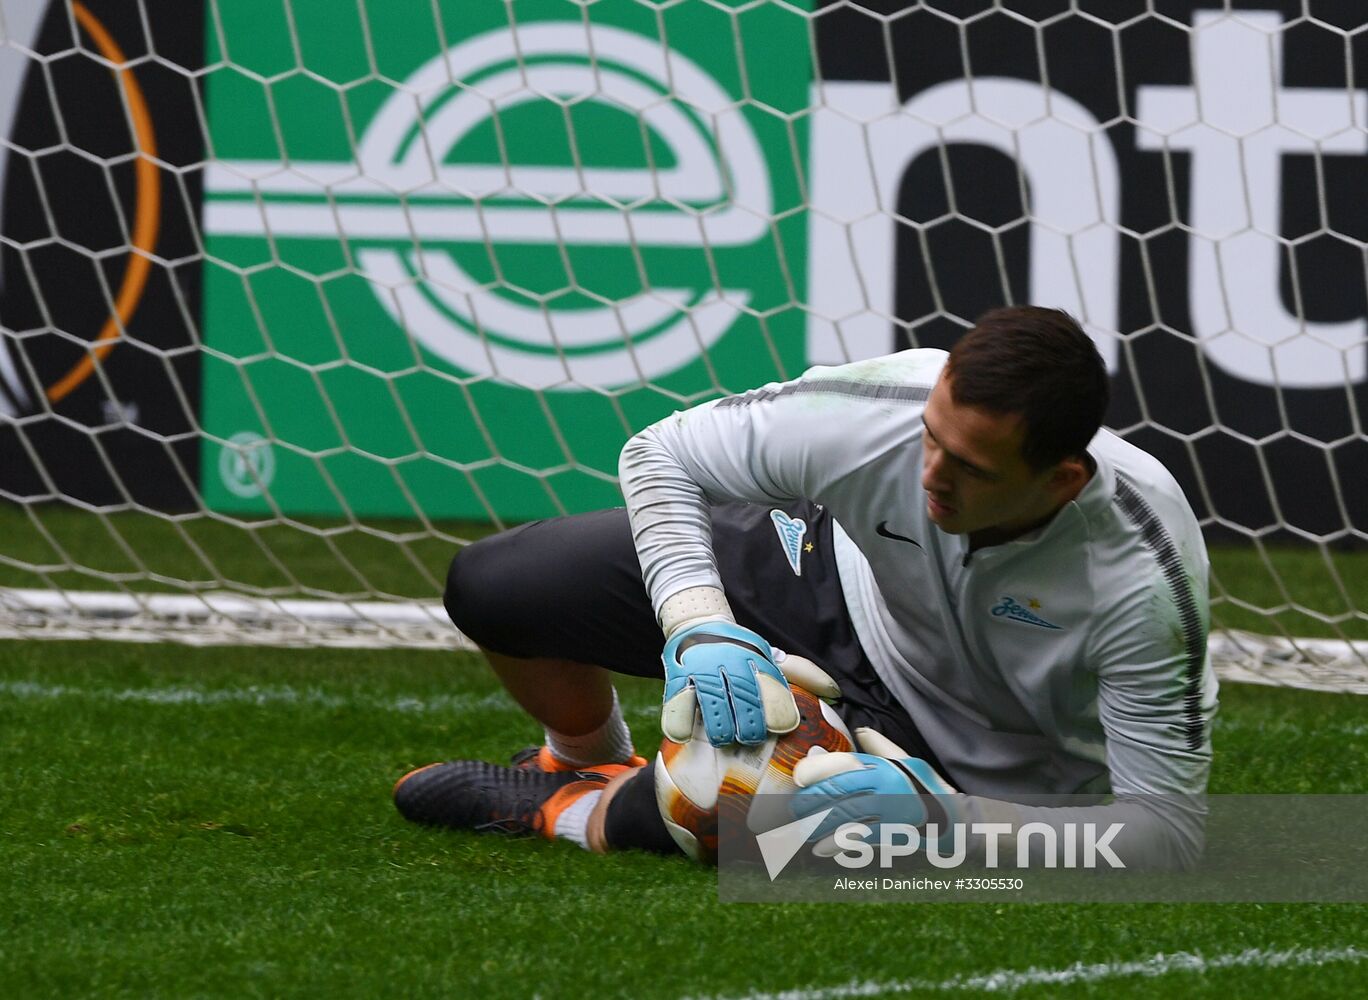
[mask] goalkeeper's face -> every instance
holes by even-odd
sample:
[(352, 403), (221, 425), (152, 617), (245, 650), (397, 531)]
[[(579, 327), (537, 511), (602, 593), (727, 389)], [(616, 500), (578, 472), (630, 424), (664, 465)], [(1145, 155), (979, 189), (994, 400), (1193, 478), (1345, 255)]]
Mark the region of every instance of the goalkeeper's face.
[(1089, 473), (1081, 460), (1070, 459), (1044, 470), (1034, 470), (1022, 457), (1024, 426), (1018, 414), (1004, 414), (954, 402), (946, 376), (942, 376), (933, 390), (924, 412), (922, 487), (926, 490), (929, 519), (949, 534), (971, 533), (974, 544), (993, 544), (1011, 539), (1045, 522), (1085, 484)]

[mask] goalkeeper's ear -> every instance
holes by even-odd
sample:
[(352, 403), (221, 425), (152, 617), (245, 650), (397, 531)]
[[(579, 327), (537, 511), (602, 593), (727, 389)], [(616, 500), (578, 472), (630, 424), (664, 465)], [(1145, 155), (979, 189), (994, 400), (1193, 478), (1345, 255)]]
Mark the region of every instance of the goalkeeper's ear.
[(805, 690), (825, 701), (832, 702), (840, 698), (841, 692), (835, 680), (811, 660), (792, 654), (787, 654), (781, 659), (776, 660), (777, 665), (789, 683)]

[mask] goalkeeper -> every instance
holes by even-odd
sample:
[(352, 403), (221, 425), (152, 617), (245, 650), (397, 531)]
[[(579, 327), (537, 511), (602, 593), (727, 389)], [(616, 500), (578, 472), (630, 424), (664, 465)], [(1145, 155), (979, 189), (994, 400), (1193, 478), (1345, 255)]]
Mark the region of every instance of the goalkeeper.
[[(619, 467), (627, 507), (524, 525), (463, 549), (451, 566), (445, 603), (454, 623), (480, 646), (509, 692), (545, 729), (546, 744), (517, 754), (511, 767), (459, 760), (412, 771), (395, 786), (399, 809), (414, 821), (565, 837), (592, 849), (675, 849), (655, 806), (652, 767), (636, 754), (612, 687), (612, 672), (664, 678), (663, 730), (673, 739), (689, 739), (698, 712), (711, 743), (757, 743), (798, 723), (788, 680), (832, 698), (848, 724), (875, 730), (919, 763), (910, 771), (873, 754), (844, 758), (878, 791), (903, 790), (901, 774), (926, 774), (974, 817), (1002, 803), (1045, 794), (1107, 794), (1149, 843), (1150, 862), (1181, 868), (1201, 851), (1201, 807), (1137, 815), (1132, 804), (1150, 795), (1194, 799), (1206, 790), (1217, 688), (1207, 656), (1207, 558), (1197, 522), (1176, 481), (1156, 459), (1100, 427), (1109, 400), (1106, 369), (1088, 337), (1067, 313), (1015, 306), (986, 313), (949, 353), (926, 348), (830, 368), (678, 412), (629, 440)], [(832, 766), (806, 769), (814, 792), (838, 795)]]

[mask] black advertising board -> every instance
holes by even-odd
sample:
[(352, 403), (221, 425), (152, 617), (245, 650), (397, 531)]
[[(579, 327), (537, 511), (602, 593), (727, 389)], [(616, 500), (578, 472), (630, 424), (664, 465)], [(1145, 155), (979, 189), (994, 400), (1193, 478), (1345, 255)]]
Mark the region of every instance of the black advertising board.
[[(924, 5), (894, 3), (823, 4), (816, 34), (821, 75), (839, 101), (843, 86), (887, 85), (905, 112), (922, 117), (944, 146), (913, 145), (885, 169), (896, 178), (896, 230), (891, 346), (949, 346), (962, 327), (943, 313), (969, 318), (1006, 301), (1067, 300), (1077, 284), (1095, 325), (1122, 333), (1111, 361), (1114, 399), (1107, 423), (1158, 456), (1179, 476), (1199, 515), (1221, 527), (1360, 542), (1368, 528), (1368, 373), (1368, 305), (1363, 244), (1368, 232), (1365, 60), (1364, 4), (1276, 0), (1236, 4), (1230, 17), (1216, 3), (1048, 0), (994, 3), (950, 1)], [(1046, 264), (1066, 286), (1058, 296), (1043, 295), (1031, 269), (1049, 240), (1035, 241), (1025, 213), (1047, 216), (1050, 191), (1080, 178), (1070, 204), (1111, 197), (1105, 235)], [(959, 95), (983, 116), (1029, 121), (1033, 91), (1041, 111), (1069, 121), (1094, 141), (1075, 145), (1074, 159), (1092, 158), (1068, 180), (1070, 153), (1028, 148), (1024, 141), (965, 126), (948, 109)], [(1065, 210), (1059, 227), (1076, 225)]]
[[(1360, 542), (1368, 530), (1368, 159), (1363, 3), (1266, 0), (1221, 6), (1144, 0), (945, 0), (937, 3), (818, 3), (810, 30), (782, 34), (783, 45), (816, 44), (816, 58), (796, 71), (804, 227), (783, 219), (786, 265), (806, 310), (773, 318), (776, 351), (812, 364), (876, 355), (909, 346), (949, 346), (971, 320), (1002, 302), (1037, 301), (1074, 310), (1094, 334), (1114, 376), (1109, 423), (1177, 473), (1201, 518), (1219, 536), (1225, 532)], [(335, 331), (306, 329), (302, 312), (205, 251), (225, 239), (260, 256), (292, 238), (295, 258), (349, 253), (355, 235), (327, 178), (347, 178), (374, 153), (390, 122), (357, 102), (350, 126), (374, 139), (370, 151), (304, 144), (319, 170), (290, 174), (284, 153), (262, 129), (264, 153), (221, 151), (208, 165), (207, 135), (230, 136), (235, 114), (267, 108), (282, 133), (305, 137), (312, 104), (259, 101), (272, 85), (243, 76), (208, 101), (198, 72), (206, 60), (203, 5), (155, 0), (30, 4), (7, 15), (7, 46), (0, 48), (0, 491), (15, 500), (73, 497), (89, 504), (313, 513), (295, 467), (324, 465), (297, 441), (281, 441), (273, 460), (281, 470), (275, 485), (254, 477), (249, 501), (199, 483), (250, 461), (231, 451), (236, 424), (199, 436), (203, 350), (243, 318), (202, 315), (206, 270), (214, 267), (221, 299), (266, 305), (254, 321), (275, 353), (289, 354), (289, 338), (331, 338)], [(345, 281), (316, 283), (358, 307), (325, 318), (340, 329), (374, 314), (375, 324), (355, 333), (437, 371), (433, 393), (470, 374), (429, 348), (423, 330), (376, 311), (397, 301), (357, 263)], [(299, 38), (300, 53), (330, 51), (324, 41), (369, 35), (324, 4), (243, 2), (224, 31), (246, 53), (254, 9)], [(405, 76), (441, 60), (439, 33), (385, 31), (367, 43), (400, 83), (380, 73), (364, 82), (397, 93)], [(547, 2), (520, 6), (520, 30), (568, 67), (589, 57), (554, 47), (571, 45), (579, 9)], [(635, 4), (599, 4), (596, 15), (646, 66), (660, 43), (635, 21)], [(489, 20), (475, 40), (452, 33), (449, 52), (514, 51), (505, 18)], [(393, 197), (374, 251), (398, 253), (420, 238), (404, 230), (404, 191)], [(681, 66), (713, 67), (696, 37), (670, 37)], [(441, 183), (431, 211), (471, 214), (456, 185)], [(593, 437), (594, 428), (575, 429), (563, 386), (544, 397), (567, 425), (557, 429)], [(438, 475), (471, 457), (445, 453), (419, 428)], [(234, 367), (230, 382), (244, 413), (262, 399)], [(396, 384), (380, 364), (373, 397), (388, 406)], [(717, 356), (750, 341), (731, 330), (715, 330)], [(432, 335), (497, 339), (477, 324)], [(294, 358), (272, 357), (253, 378), (291, 368)], [(766, 93), (718, 72), (711, 84)], [(520, 316), (528, 310), (505, 293), (497, 304)], [(777, 177), (775, 150), (754, 161)], [(759, 43), (737, 17), (741, 48)], [(495, 377), (474, 388), (491, 396), (503, 391)], [(454, 26), (461, 5), (435, 5)], [(456, 252), (433, 239), (432, 262)], [(382, 5), (367, 5), (371, 25), (385, 21)], [(348, 509), (388, 511), (349, 496)], [(542, 331), (502, 330), (503, 342)], [(301, 401), (299, 441), (311, 440)], [(323, 424), (333, 400), (313, 401)], [(676, 280), (664, 270), (652, 276), (662, 289)], [(801, 73), (813, 73), (807, 109)]]
[[(0, 385), (0, 488), (18, 500), (64, 496), (99, 505), (134, 503), (167, 510), (194, 506), (199, 359), (196, 353), (200, 272), (198, 225), (204, 142), (191, 73), (202, 64), (204, 21), (199, 3), (86, 0), (80, 3), (31, 4), (7, 15), (8, 44), (3, 55), (10, 148), (4, 152), (0, 260), (0, 324), (9, 336)], [(109, 347), (94, 364), (90, 344)]]

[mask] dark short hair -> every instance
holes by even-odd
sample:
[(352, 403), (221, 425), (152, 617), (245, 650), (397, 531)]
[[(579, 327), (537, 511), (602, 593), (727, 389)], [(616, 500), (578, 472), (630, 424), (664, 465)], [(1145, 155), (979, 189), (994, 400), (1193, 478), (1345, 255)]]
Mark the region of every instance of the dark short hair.
[(1030, 306), (1003, 307), (986, 312), (952, 348), (946, 368), (951, 395), (956, 404), (973, 406), (1002, 414), (1019, 414), (1024, 422), (1023, 458), (1034, 471), (1041, 471), (1066, 458), (1083, 454), (1102, 423), (1110, 397), (1107, 370), (1093, 343), (1074, 318), (1062, 310)]

